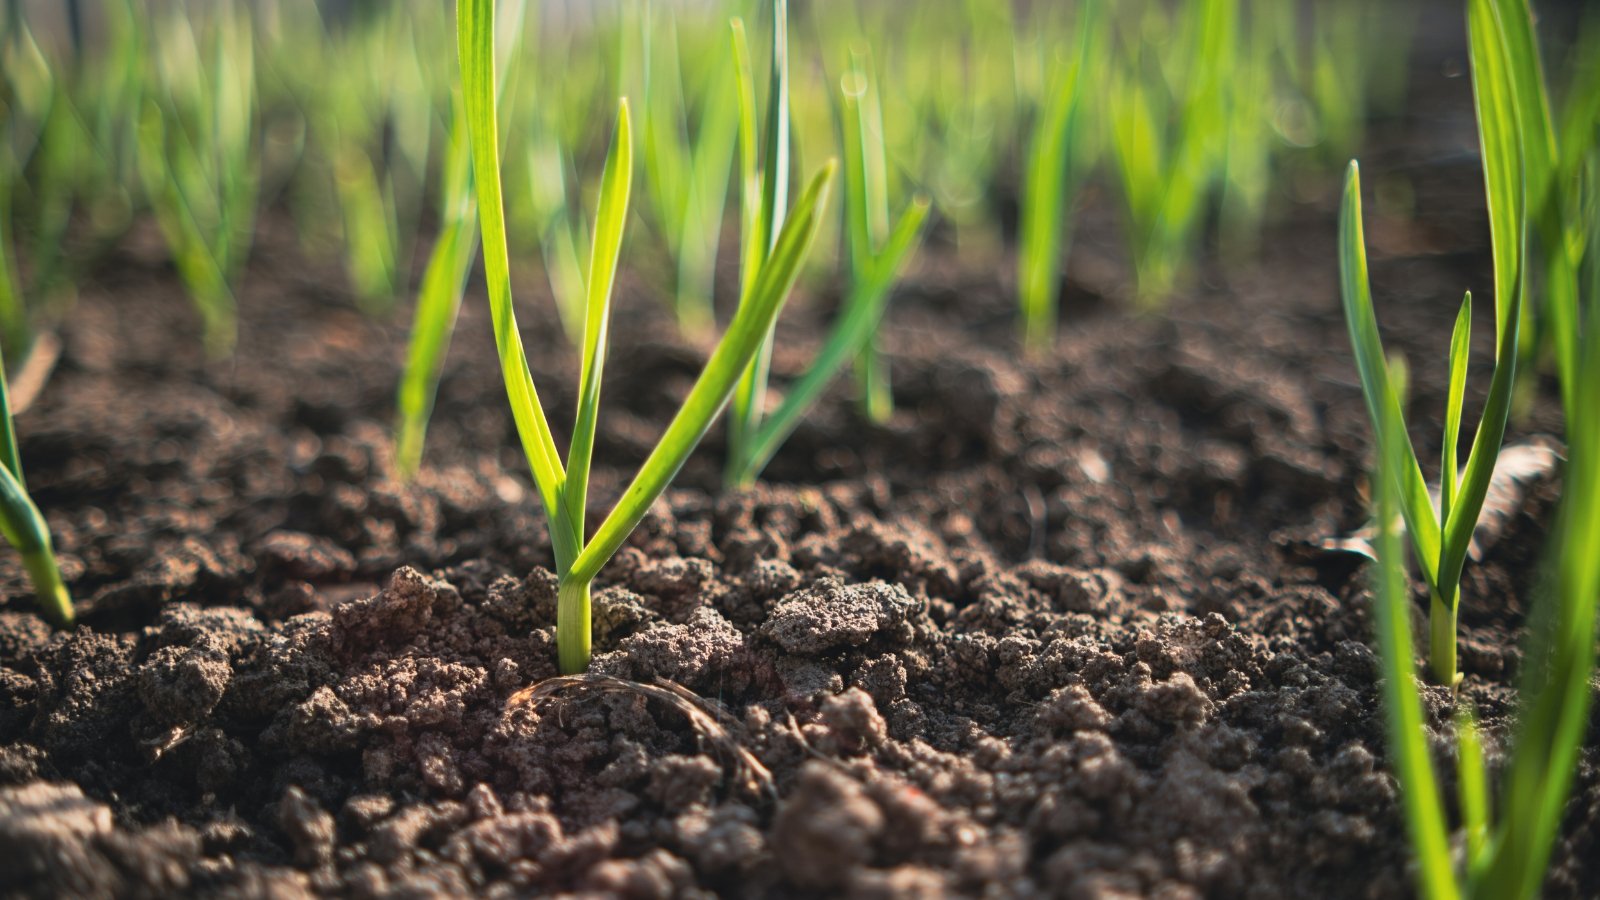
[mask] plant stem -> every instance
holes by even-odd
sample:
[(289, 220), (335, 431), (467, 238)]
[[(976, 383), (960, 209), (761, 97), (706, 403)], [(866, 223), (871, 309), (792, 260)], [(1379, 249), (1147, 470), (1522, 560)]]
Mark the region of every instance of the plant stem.
[(24, 565), (30, 576), (40, 605), (47, 619), (58, 627), (65, 628), (74, 624), (74, 614), (71, 599), (51, 551), (47, 546), (43, 551), (22, 554)]
[(1441, 598), (1436, 592), (1430, 592), (1431, 599), (1429, 622), (1430, 629), (1429, 668), (1432, 679), (1436, 684), (1454, 687), (1461, 677), (1456, 668), (1457, 658), (1456, 634), (1459, 604), (1459, 588), (1447, 598)]
[(873, 424), (882, 426), (891, 419), (894, 409), (892, 390), (889, 382), (888, 363), (877, 346), (877, 340), (873, 338), (856, 358), (856, 369), (862, 410)]
[(586, 579), (581, 581), (563, 578), (559, 584), (557, 614), (557, 646), (559, 667), (562, 674), (579, 674), (587, 669), (591, 656), (591, 581)]

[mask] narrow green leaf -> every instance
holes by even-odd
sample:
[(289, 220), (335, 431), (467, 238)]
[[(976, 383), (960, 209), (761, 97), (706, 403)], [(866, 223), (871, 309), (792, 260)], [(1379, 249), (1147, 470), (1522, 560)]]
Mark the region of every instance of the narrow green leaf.
[(1522, 261), (1525, 242), (1524, 215), (1524, 158), (1515, 83), (1501, 22), (1494, 5), (1500, 0), (1468, 0), (1470, 66), (1488, 203), (1492, 249), (1495, 264), (1496, 346), (1503, 344), (1503, 333), (1516, 322), (1508, 314), (1514, 299), (1520, 295), (1520, 284), (1524, 276)]
[(891, 383), (890, 364), (881, 349), (881, 337), (875, 335), (872, 339), (868, 340), (862, 352), (857, 355), (855, 363), (861, 407), (868, 420), (875, 424), (882, 425), (890, 421), (894, 412), (894, 401)]
[(892, 285), (919, 239), (930, 208), (926, 198), (917, 198), (903, 214), (882, 253), (875, 258), (863, 281), (853, 286), (851, 297), (846, 301), (844, 318), (835, 325), (824, 345), (803, 376), (791, 386), (779, 408), (763, 421), (742, 465), (738, 481), (745, 484), (757, 477), (799, 423), (815, 404), (824, 390), (845, 363), (859, 354), (876, 332), (886, 307)]
[(1450, 376), (1445, 415), (1441, 469), (1442, 483), (1439, 521), (1447, 522), (1456, 497), (1459, 477), (1457, 453), (1470, 343), (1471, 317), (1471, 293), (1467, 292), (1459, 311), (1452, 335), (1449, 359)]
[[(1399, 505), (1429, 584), (1436, 583), (1440, 548), (1440, 527), (1411, 441), (1403, 426), (1393, 431), (1384, 427), (1389, 418), (1404, 423), (1399, 396), (1391, 383), (1371, 299), (1365, 251), (1360, 194), (1359, 166), (1352, 160), (1347, 172), (1341, 212), (1339, 243), (1342, 297), (1346, 320), (1369, 414), (1380, 444), (1379, 453), (1386, 456), (1392, 449), (1403, 462), (1383, 469), (1398, 479)], [(1393, 439), (1401, 446), (1387, 449), (1381, 442)]]
[(43, 517), (20, 482), (7, 467), (0, 466), (0, 533), (18, 552), (29, 575), (45, 616), (59, 627), (71, 626), (74, 618), (70, 597), (62, 579), (55, 559), (47, 526)]
[(10, 472), (25, 492), (25, 479), (22, 469), (10, 404), (8, 382), (3, 351), (0, 351), (0, 466)]
[(1467, 841), (1467, 868), (1469, 872), (1477, 870), (1483, 863), (1490, 819), (1488, 779), (1483, 747), (1477, 726), (1470, 710), (1464, 704), (1457, 718), (1457, 742), (1459, 758), (1458, 791), (1463, 828)]
[(776, 319), (813, 244), (836, 165), (830, 162), (811, 182), (791, 212), (749, 296), (738, 310), (683, 404), (631, 484), (572, 565), (568, 578), (579, 583), (590, 581), (622, 545), (683, 464), (729, 399), (738, 379)]
[[(1600, 556), (1593, 551), (1600, 543), (1600, 413), (1600, 332), (1591, 318), (1575, 336), (1571, 371), (1559, 371), (1570, 410), (1566, 424), (1568, 449), (1560, 514), (1554, 530), (1550, 577), (1544, 593), (1533, 606), (1523, 654), (1525, 662), (1518, 690), (1523, 702), (1510, 770), (1501, 799), (1502, 813), (1496, 827), (1492, 861), (1475, 887), (1479, 896), (1527, 898), (1538, 897), (1570, 792), (1579, 753), (1589, 727), (1595, 648), (1596, 601), (1600, 598)], [(1474, 0), (1469, 15), (1476, 65), (1481, 44), (1484, 58), (1496, 53), (1493, 39), (1506, 25), (1505, 3), (1490, 11)]]
[(1595, 655), (1596, 603), (1600, 598), (1600, 530), (1600, 413), (1600, 342), (1600, 335), (1590, 330), (1582, 339), (1574, 395), (1580, 416), (1567, 424), (1568, 456), (1561, 508), (1555, 529), (1550, 578), (1533, 610), (1523, 652), (1525, 664), (1518, 690), (1523, 701), (1510, 769), (1502, 794), (1491, 860), (1474, 894), (1486, 897), (1531, 898), (1539, 896), (1589, 725)]
[(408, 481), (420, 468), (427, 426), (434, 404), (441, 372), (473, 260), (477, 252), (476, 207), (471, 194), (469, 147), (463, 109), (459, 101), (454, 107), (443, 172), (443, 219), (422, 278), (408, 350), (397, 395), (396, 464), (400, 477)]
[(70, 625), (73, 619), (71, 601), (60, 575), (54, 556), (47, 524), (27, 493), (16, 443), (15, 428), (11, 413), (8, 384), (4, 370), (4, 360), (0, 357), (0, 535), (19, 552), (29, 573), (45, 615), (58, 626)]
[[(1526, 642), (1520, 692), (1524, 703), (1489, 866), (1474, 886), (1480, 896), (1525, 898), (1538, 897), (1569, 794), (1581, 746), (1588, 730), (1595, 656), (1596, 605), (1600, 590), (1600, 480), (1600, 336), (1591, 320), (1581, 330), (1570, 321), (1570, 356), (1558, 364), (1567, 412), (1568, 457), (1560, 516), (1554, 532), (1556, 550), (1547, 593), (1534, 605)], [(1504, 262), (1513, 262), (1503, 279), (1514, 279), (1516, 292), (1507, 311), (1513, 338), (1524, 286), (1521, 262), (1526, 230), (1522, 153), (1526, 153), (1527, 201), (1537, 206), (1546, 134), (1538, 120), (1549, 115), (1536, 91), (1537, 62), (1527, 7), (1521, 2), (1471, 0), (1468, 13), (1475, 93), (1478, 103), (1497, 277)], [(1485, 421), (1495, 412), (1502, 366), (1510, 369), (1515, 345), (1502, 341)], [(1563, 315), (1577, 318), (1575, 293)], [(1548, 216), (1549, 204), (1534, 212), (1542, 220)], [(1485, 451), (1490, 469), (1495, 454)], [(1499, 432), (1490, 446), (1498, 451)]]
[[(862, 167), (864, 231), (870, 247), (878, 247), (888, 240), (890, 230), (888, 188), (888, 169), (884, 143), (883, 120), (877, 82), (874, 77), (870, 46), (862, 42), (851, 47), (851, 71), (858, 74), (860, 91), (855, 100), (853, 113), (860, 147), (860, 162)], [(847, 147), (856, 145), (846, 142)]]
[(732, 53), (735, 61), (735, 79), (738, 101), (738, 125), (739, 169), (741, 192), (741, 296), (749, 292), (766, 255), (767, 245), (765, 236), (761, 231), (760, 199), (761, 193), (754, 79), (744, 25), (741, 19), (735, 18), (730, 21)]
[[(1449, 900), (1461, 896), (1452, 867), (1440, 794), (1430, 758), (1421, 701), (1416, 684), (1404, 550), (1397, 528), (1396, 514), (1403, 506), (1400, 490), (1413, 460), (1402, 449), (1407, 443), (1397, 404), (1378, 406), (1379, 461), (1373, 480), (1376, 489), (1377, 561), (1373, 570), (1374, 618), (1383, 676), (1382, 688), (1391, 761), (1400, 785), (1402, 806), (1416, 863), (1415, 875), (1419, 893), (1430, 900)], [(1404, 383), (1404, 366), (1397, 365), (1393, 381)]]
[(1542, 259), (1543, 308), (1562, 386), (1563, 405), (1570, 417), (1573, 412), (1570, 385), (1578, 362), (1578, 271), (1566, 239), (1567, 224), (1574, 218), (1569, 204), (1563, 148), (1558, 139), (1535, 32), (1533, 13), (1528, 0), (1491, 0), (1492, 8), (1482, 10), (1481, 15), (1492, 18), (1503, 49), (1505, 89), (1516, 113), (1517, 136), (1522, 144), (1527, 214), (1539, 237)]
[(159, 228), (173, 256), (173, 261), (202, 320), (207, 352), (213, 358), (222, 358), (231, 353), (237, 336), (237, 311), (223, 262), (196, 217), (190, 198), (182, 189), (183, 169), (174, 166), (168, 155), (167, 133), (161, 110), (152, 100), (142, 110), (138, 131), (140, 172), (145, 191), (151, 201)]
[[(1079, 83), (1087, 50), (1081, 50), (1073, 60), (1062, 64), (1062, 70), (1049, 89), (1044, 109), (1031, 137), (1022, 203), (1018, 285), (1022, 308), (1022, 329), (1025, 348), (1034, 353), (1045, 352), (1055, 339), (1059, 287), (1058, 276), (1065, 235), (1065, 207), (1070, 165), (1070, 142), (1082, 104)], [(1079, 25), (1086, 37), (1091, 32), (1088, 21)]]
[(419, 471), (428, 421), (431, 417), (443, 364), (463, 295), (467, 277), (477, 249), (475, 216), (470, 215), (442, 226), (429, 257), (419, 288), (418, 305), (397, 401), (399, 412), (396, 435), (396, 465), (401, 478), (408, 481)]
[(773, 0), (773, 27), (764, 145), (766, 156), (763, 166), (761, 216), (768, 254), (776, 243), (779, 224), (786, 219), (789, 192), (790, 146), (790, 131), (787, 0)]
[(852, 271), (864, 268), (876, 253), (872, 225), (871, 203), (868, 198), (867, 122), (863, 121), (867, 75), (853, 66), (841, 79), (841, 112), (843, 188), (842, 204), (844, 213), (847, 257)]
[(474, 184), (477, 196), (485, 271), (498, 354), (509, 402), (520, 439), (548, 517), (559, 569), (575, 557), (578, 549), (570, 542), (571, 529), (559, 521), (565, 472), (529, 370), (512, 303), (499, 153), (494, 47), (494, 0), (457, 0), (458, 51), (468, 134), (472, 152)]
[(1489, 0), (1470, 0), (1468, 9), (1472, 75), (1482, 149), (1496, 279), (1497, 347), (1495, 370), (1450, 519), (1445, 522), (1437, 582), (1452, 589), (1457, 584), (1501, 448), (1511, 408), (1517, 361), (1518, 332), (1526, 283), (1524, 267), (1527, 228), (1520, 121), (1501, 23)]
[(586, 498), (607, 348), (611, 297), (626, 222), (633, 170), (632, 137), (628, 103), (625, 98), (620, 104), (613, 140), (604, 168), (591, 247), (591, 258), (586, 280), (587, 288), (586, 320), (576, 418), (567, 461), (567, 470), (563, 494), (566, 526), (571, 529), (574, 546), (582, 546)]
[[(773, 20), (764, 144), (765, 156), (762, 167), (758, 235), (761, 239), (763, 258), (769, 258), (778, 236), (778, 226), (786, 217), (789, 189), (790, 145), (787, 0), (772, 0)], [(741, 379), (733, 401), (733, 415), (738, 424), (731, 436), (734, 440), (729, 464), (748, 454), (748, 443), (759, 428), (765, 406), (773, 338), (769, 333), (761, 343)], [(741, 296), (741, 305), (748, 300)]]
[(335, 162), (335, 181), (343, 220), (348, 270), (363, 311), (373, 317), (389, 312), (398, 284), (398, 226), (394, 218), (392, 203), (386, 201), (375, 166), (366, 153), (357, 146), (348, 144)]
[[(889, 240), (888, 173), (882, 113), (868, 44), (861, 42), (851, 47), (849, 68), (841, 78), (841, 130), (843, 134), (845, 189), (844, 211), (848, 270), (853, 292), (868, 277), (867, 272), (884, 242)], [(854, 360), (861, 407), (870, 421), (881, 424), (891, 419), (894, 405), (888, 362), (879, 353), (877, 336), (868, 336)]]
[[(734, 58), (735, 83), (738, 100), (738, 128), (741, 226), (740, 285), (740, 304), (750, 295), (767, 255), (768, 245), (762, 217), (762, 177), (758, 159), (759, 153), (754, 78), (743, 21), (736, 17), (730, 21), (732, 53)], [(731, 402), (731, 410), (727, 419), (729, 462), (745, 455), (744, 447), (754, 432), (753, 411), (742, 382)]]

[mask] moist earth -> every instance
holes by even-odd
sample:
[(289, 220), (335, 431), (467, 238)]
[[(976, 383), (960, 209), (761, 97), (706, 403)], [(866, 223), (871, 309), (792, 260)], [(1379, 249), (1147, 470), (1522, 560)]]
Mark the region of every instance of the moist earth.
[[(0, 891), (9, 896), (414, 896), (567, 892), (635, 897), (728, 896), (1390, 897), (1410, 894), (1405, 836), (1386, 754), (1362, 557), (1320, 547), (1362, 526), (1369, 432), (1336, 298), (1331, 186), (1323, 186), (1244, 267), (1208, 267), (1159, 318), (1130, 313), (1112, 196), (1085, 197), (1057, 350), (1035, 361), (1017, 356), (1006, 262), (955, 267), (943, 232), (899, 291), (885, 336), (898, 409), (882, 427), (862, 419), (843, 378), (749, 491), (719, 490), (721, 434), (714, 432), (597, 583), (594, 680), (528, 692), (555, 675), (553, 559), (505, 406), (481, 292), (468, 294), (419, 478), (396, 480), (388, 435), (404, 326), (358, 315), (332, 263), (301, 252), (283, 222), (270, 218), (242, 287), (240, 352), (228, 363), (205, 362), (191, 309), (152, 232), (139, 232), (84, 283), (49, 384), (18, 423), (30, 486), (48, 517), (83, 615), (76, 630), (54, 633), (36, 617), (15, 555), (0, 557)], [(1414, 178), (1418, 224), (1379, 218), (1371, 225), (1374, 287), (1390, 345), (1412, 357), (1419, 455), (1437, 458), (1443, 346), (1461, 290), (1492, 283), (1474, 163), (1436, 163)], [(1521, 627), (1559, 480), (1535, 478), (1466, 572), (1461, 693), (1485, 721), (1496, 763), (1509, 742)], [(590, 521), (606, 512), (687, 390), (709, 348), (679, 339), (645, 281), (623, 281), (607, 377)], [(1600, 788), (1591, 729), (1547, 894), (1599, 894)], [(572, 418), (576, 368), (534, 271), (518, 281), (531, 364), (558, 430)], [(802, 371), (839, 297), (837, 284), (806, 284), (779, 329), (777, 380)], [(1429, 733), (1449, 784), (1454, 697), (1428, 688)], [(1511, 439), (1560, 432), (1547, 384)], [(1492, 304), (1478, 304), (1473, 390), (1492, 363)]]

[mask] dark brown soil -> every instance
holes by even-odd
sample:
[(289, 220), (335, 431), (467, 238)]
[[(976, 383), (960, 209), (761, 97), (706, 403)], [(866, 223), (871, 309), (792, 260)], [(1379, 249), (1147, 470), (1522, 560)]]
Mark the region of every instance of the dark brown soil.
[[(303, 257), (279, 228), (265, 234), (242, 290), (244, 325), (236, 361), (207, 365), (179, 285), (148, 234), (132, 242), (82, 290), (53, 379), (19, 423), (29, 477), (84, 613), (75, 632), (54, 634), (36, 618), (13, 555), (0, 567), (0, 894), (25, 896), (605, 894), (625, 896), (1380, 897), (1408, 894), (1405, 840), (1386, 759), (1360, 558), (1313, 548), (1362, 524), (1368, 430), (1337, 301), (1330, 186), (1266, 237), (1264, 259), (1226, 280), (1213, 266), (1159, 320), (1126, 313), (1111, 198), (1091, 197), (1072, 261), (1061, 344), (1048, 360), (1022, 361), (1014, 349), (1007, 263), (952, 269), (936, 247), (897, 298), (888, 335), (898, 412), (883, 429), (862, 421), (843, 386), (804, 424), (753, 491), (718, 491), (720, 437), (714, 434), (600, 580), (594, 672), (648, 684), (664, 678), (696, 694), (727, 735), (644, 693), (573, 690), (533, 703), (512, 696), (554, 674), (554, 585), (548, 541), (506, 411), (480, 292), (463, 312), (419, 481), (394, 481), (387, 430), (404, 329), (357, 315), (333, 266)], [(1443, 408), (1442, 347), (1462, 289), (1491, 283), (1474, 161), (1369, 160), (1369, 183), (1402, 172), (1416, 190), (1417, 222), (1373, 222), (1374, 282), (1389, 339), (1415, 362), (1415, 416)], [(623, 284), (599, 444), (597, 513), (619, 492), (697, 371), (705, 349), (680, 343), (644, 284)], [(1542, 482), (1467, 577), (1462, 633), (1465, 692), (1502, 742), (1508, 735), (1519, 629), (1556, 484)], [(558, 426), (570, 420), (576, 367), (533, 272), (520, 293), (533, 368)], [(1549, 894), (1595, 896), (1600, 787), (1587, 751)], [(815, 284), (783, 325), (779, 375), (804, 366), (834, 292)], [(1438, 756), (1448, 769), (1452, 699), (1430, 692)], [(1520, 431), (1560, 433), (1548, 402), (1540, 402)], [(1479, 317), (1474, 373), (1488, 365), (1493, 320)], [(1437, 424), (1415, 434), (1424, 457), (1436, 456)], [(1461, 107), (1464, 78), (1438, 89)]]

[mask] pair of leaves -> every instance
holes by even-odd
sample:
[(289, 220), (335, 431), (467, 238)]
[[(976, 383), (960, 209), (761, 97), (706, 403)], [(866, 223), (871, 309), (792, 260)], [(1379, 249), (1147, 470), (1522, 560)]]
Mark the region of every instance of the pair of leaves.
[(459, 0), (457, 9), (459, 50), (466, 130), (469, 137), (491, 311), (502, 372), (518, 433), (551, 527), (552, 542), (562, 583), (586, 587), (639, 523), (727, 403), (735, 385), (766, 340), (818, 231), (821, 211), (833, 173), (832, 163), (814, 178), (776, 235), (733, 319), (684, 402), (628, 488), (589, 540), (584, 541), (587, 492), (606, 353), (612, 288), (625, 223), (633, 169), (631, 124), (626, 100), (620, 106), (616, 128), (602, 178), (586, 285), (586, 306), (577, 412), (565, 465), (560, 457), (528, 366), (512, 306), (508, 250), (500, 174), (494, 51), (494, 0)]
[[(772, 250), (777, 224), (785, 215), (788, 199), (791, 155), (790, 136), (787, 0), (774, 0), (765, 127), (758, 143), (754, 77), (743, 21), (735, 17), (731, 24), (738, 109), (739, 168), (741, 189), (741, 309), (749, 300), (759, 273)], [(772, 335), (766, 334), (741, 377), (732, 400), (729, 427), (728, 481), (736, 483), (761, 424), (769, 379)]]
[(1401, 463), (1386, 469), (1398, 482), (1401, 511), (1422, 569), (1434, 595), (1454, 610), (1460, 577), (1500, 451), (1510, 410), (1517, 360), (1517, 341), (1526, 279), (1524, 271), (1526, 213), (1518, 101), (1506, 42), (1490, 17), (1500, 17), (1481, 0), (1473, 0), (1471, 39), (1473, 80), (1483, 157), (1495, 267), (1497, 344), (1496, 363), (1486, 403), (1461, 476), (1457, 479), (1457, 455), (1470, 335), (1471, 293), (1463, 301), (1451, 339), (1449, 395), (1441, 466), (1443, 482), (1439, 507), (1434, 508), (1413, 447), (1403, 428), (1396, 437), (1382, 427), (1388, 416), (1403, 420), (1402, 397), (1387, 369), (1371, 298), (1363, 234), (1358, 165), (1352, 160), (1346, 178), (1340, 229), (1341, 284), (1346, 320), (1369, 413), (1380, 441), (1398, 440)]
[[(874, 226), (887, 229), (888, 212), (882, 174), (884, 168), (881, 121), (875, 121), (863, 59), (858, 57), (843, 85), (845, 145), (845, 216), (852, 276), (842, 315), (804, 375), (792, 384), (776, 411), (764, 415), (770, 352), (770, 333), (745, 375), (734, 400), (727, 479), (733, 485), (753, 482), (844, 365), (865, 355), (872, 366), (872, 347), (893, 283), (918, 240), (930, 209), (927, 200), (917, 197), (878, 246)], [(766, 242), (786, 203), (788, 156), (787, 25), (785, 0), (776, 0), (765, 146), (768, 154), (764, 172), (756, 167), (754, 84), (742, 23), (735, 19), (733, 37), (740, 102), (740, 154), (743, 186), (745, 294), (740, 308), (750, 300), (749, 272), (763, 261)]]

